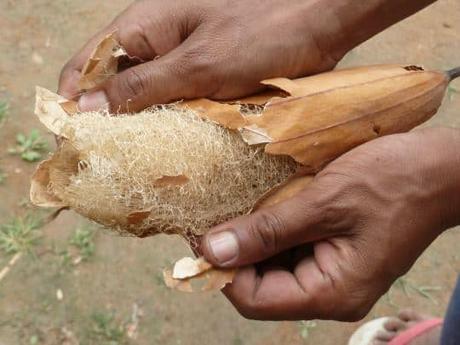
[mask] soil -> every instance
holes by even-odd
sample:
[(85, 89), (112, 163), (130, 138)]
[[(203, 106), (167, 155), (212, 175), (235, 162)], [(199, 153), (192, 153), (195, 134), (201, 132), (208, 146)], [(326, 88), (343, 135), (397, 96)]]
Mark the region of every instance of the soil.
[[(94, 236), (95, 253), (86, 261), (76, 264), (66, 262), (65, 249), (69, 250), (71, 258), (77, 254), (69, 242), (77, 227), (92, 227), (73, 213), (65, 212), (41, 230), (41, 241), (32, 249), (33, 255), (24, 255), (0, 283), (0, 344), (203, 344), (235, 345), (300, 344), (343, 345), (358, 324), (323, 321), (311, 322), (256, 322), (243, 319), (220, 293), (197, 295), (180, 294), (166, 289), (161, 280), (161, 268), (189, 253), (186, 245), (176, 238), (163, 236), (141, 240), (115, 236), (99, 230)], [(60, 69), (73, 52), (98, 29), (129, 4), (127, 0), (98, 1), (82, 0), (1, 0), (0, 5), (0, 99), (9, 102), (9, 118), (0, 129), (0, 166), (7, 174), (7, 180), (0, 187), (0, 224), (5, 223), (13, 216), (39, 212), (27, 205), (29, 178), (35, 166), (7, 153), (7, 149), (15, 144), (15, 134), (37, 128), (53, 148), (54, 139), (38, 122), (33, 114), (34, 90), (35, 84), (56, 90)], [(460, 66), (460, 2), (456, 0), (442, 0), (427, 9), (382, 33), (349, 53), (340, 65), (344, 66), (383, 63), (421, 64), (429, 68), (445, 69)], [(380, 300), (367, 319), (394, 313), (401, 308), (410, 307), (440, 316), (444, 313), (460, 267), (460, 231), (448, 231), (431, 246), (407, 275), (396, 283), (391, 292)], [(426, 126), (460, 126), (460, 81), (453, 83), (440, 111)], [(12, 257), (0, 251), (0, 268)], [(100, 315), (107, 316), (102, 322)]]

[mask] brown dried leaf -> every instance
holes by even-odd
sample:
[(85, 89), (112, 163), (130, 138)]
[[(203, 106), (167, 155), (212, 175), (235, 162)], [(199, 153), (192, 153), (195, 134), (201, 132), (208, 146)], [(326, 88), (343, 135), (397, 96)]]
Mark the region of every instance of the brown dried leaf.
[(32, 177), (31, 184), (30, 195), (30, 199), (33, 204), (40, 207), (47, 207), (51, 208), (58, 207), (60, 208), (67, 207), (58, 197), (49, 192), (48, 188), (50, 183), (49, 168), (51, 163), (51, 159), (41, 162)]
[(103, 83), (109, 78), (117, 73), (118, 69), (118, 61), (120, 57), (126, 55), (126, 53), (116, 39), (116, 31), (106, 36), (99, 44), (98, 44), (83, 68), (81, 77), (78, 83), (79, 88), (81, 91), (90, 90), (97, 87)]
[(65, 135), (63, 132), (64, 127), (68, 118), (68, 115), (61, 105), (69, 101), (64, 98), (46, 89), (40, 87), (36, 87), (36, 98), (35, 113), (38, 117), (41, 122), (52, 132), (57, 135), (65, 137)]
[(154, 187), (159, 187), (159, 188), (163, 187), (174, 186), (179, 186), (187, 184), (189, 182), (189, 178), (187, 176), (183, 175), (180, 175), (176, 176), (164, 176), (154, 181)]

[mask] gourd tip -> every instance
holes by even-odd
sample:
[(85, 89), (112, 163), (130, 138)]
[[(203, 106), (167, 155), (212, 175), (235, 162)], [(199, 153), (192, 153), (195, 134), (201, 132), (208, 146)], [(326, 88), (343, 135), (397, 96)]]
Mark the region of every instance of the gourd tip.
[(449, 77), (450, 81), (451, 81), (459, 77), (460, 77), (460, 67), (459, 67), (452, 69), (447, 72), (447, 74)]

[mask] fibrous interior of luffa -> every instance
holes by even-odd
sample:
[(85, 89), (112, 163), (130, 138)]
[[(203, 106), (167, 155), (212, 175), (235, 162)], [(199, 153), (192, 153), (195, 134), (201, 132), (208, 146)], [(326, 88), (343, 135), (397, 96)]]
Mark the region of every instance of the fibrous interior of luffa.
[(124, 115), (113, 117), (103, 113), (81, 113), (68, 117), (62, 128), (62, 135), (67, 138), (48, 164), (49, 177), (48, 192), (75, 211), (106, 226), (128, 232), (141, 237), (161, 232), (200, 235), (212, 226), (240, 215), (248, 213), (263, 194), (285, 180), (294, 173), (297, 165), (290, 157), (266, 155), (260, 147), (247, 145), (237, 133), (228, 130), (197, 116), (194, 111), (169, 106), (159, 107), (130, 116)]

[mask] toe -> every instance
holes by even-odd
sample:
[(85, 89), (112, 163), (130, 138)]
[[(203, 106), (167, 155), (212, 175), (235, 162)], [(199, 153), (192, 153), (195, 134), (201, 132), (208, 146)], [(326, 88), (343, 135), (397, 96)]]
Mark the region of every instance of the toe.
[(380, 330), (376, 333), (375, 337), (375, 341), (376, 340), (388, 343), (390, 341), (398, 334), (395, 332), (384, 330)]
[(386, 323), (385, 321), (384, 327), (387, 331), (394, 332), (400, 332), (406, 330), (408, 326), (406, 322), (399, 318), (393, 317), (391, 317)]
[(388, 341), (384, 341), (376, 339), (372, 341), (371, 345), (388, 345)]
[(410, 322), (419, 322), (424, 320), (423, 316), (420, 314), (410, 309), (407, 309), (400, 312), (399, 311), (398, 317), (403, 321), (407, 323)]

